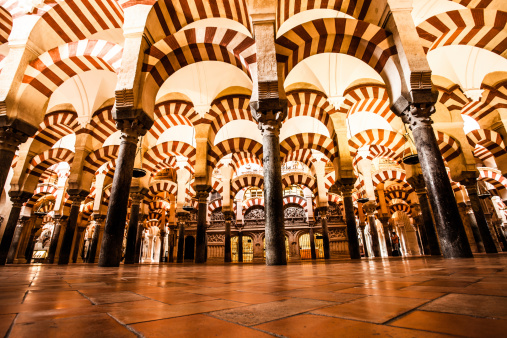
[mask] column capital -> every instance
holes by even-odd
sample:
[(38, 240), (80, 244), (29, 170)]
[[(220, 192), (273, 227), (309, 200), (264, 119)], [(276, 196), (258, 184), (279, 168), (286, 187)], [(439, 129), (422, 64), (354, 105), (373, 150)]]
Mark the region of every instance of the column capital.
[(234, 215), (233, 211), (223, 211), (225, 221), (228, 221), (229, 222), (233, 220), (233, 215)]
[(0, 150), (6, 150), (14, 153), (17, 149), (20, 144), (26, 142), (29, 136), (25, 134), (12, 127), (6, 126), (2, 126), (0, 129)]
[(327, 216), (328, 208), (327, 206), (323, 206), (325, 207), (320, 207), (316, 209), (319, 211), (319, 216), (321, 219), (322, 220), (327, 220), (328, 214)]
[(10, 191), (9, 194), (11, 202), (13, 207), (18, 207), (20, 208), (24, 205), (22, 204), (28, 201), (28, 199), (34, 194), (30, 193), (21, 191), (22, 192), (16, 191)]
[(287, 100), (276, 98), (269, 98), (251, 102), (250, 105), (252, 116), (258, 124), (259, 128), (263, 134), (265, 133), (279, 135), (280, 130), (282, 122), (287, 116)]
[(147, 130), (143, 124), (139, 120), (135, 119), (120, 119), (116, 121), (116, 128), (121, 131), (121, 135), (120, 139), (122, 143), (123, 142), (137, 144), (138, 138), (146, 134)]
[(369, 216), (373, 216), (373, 215), (376, 210), (376, 202), (374, 201), (370, 201), (363, 204), (363, 209), (366, 213)]
[(72, 206), (80, 205), (84, 199), (88, 196), (89, 192), (83, 191), (85, 190), (76, 191), (72, 190), (68, 190), (69, 198), (72, 202)]
[(412, 130), (419, 127), (424, 126), (430, 126), (433, 122), (430, 116), (435, 113), (436, 109), (435, 110), (434, 102), (429, 102), (427, 103), (409, 103), (403, 110), (394, 109), (398, 116), (402, 119), (403, 123), (408, 124)]
[(176, 215), (177, 218), (179, 223), (184, 223), (188, 221), (190, 217), (190, 214), (187, 212), (177, 212)]
[(477, 178), (473, 177), (468, 177), (460, 181), (460, 182), (466, 189), (469, 195), (471, 194), (475, 194), (475, 196), (478, 192), (478, 183)]
[(203, 190), (197, 190), (196, 193), (196, 197), (198, 201), (198, 203), (206, 203), (207, 201), (208, 195), (209, 197), (209, 191), (212, 189), (209, 187)]
[(144, 198), (144, 194), (141, 192), (131, 192), (130, 195), (132, 202), (133, 205), (139, 205)]

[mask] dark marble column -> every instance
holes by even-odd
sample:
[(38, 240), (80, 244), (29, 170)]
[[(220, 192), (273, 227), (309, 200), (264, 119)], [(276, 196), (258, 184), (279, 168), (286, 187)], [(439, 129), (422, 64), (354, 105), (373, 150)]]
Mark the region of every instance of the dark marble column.
[(54, 220), (54, 226), (52, 234), (51, 239), (50, 245), (48, 250), (48, 254), (45, 262), (49, 264), (53, 264), (56, 255), (56, 251), (58, 246), (62, 224), (62, 216), (60, 215), (55, 215)]
[(160, 241), (159, 258), (159, 263), (162, 263), (166, 261), (165, 258), (165, 242), (167, 233), (165, 230), (165, 224), (160, 224), (161, 228), (159, 234)]
[(321, 207), (320, 209), (319, 207), (319, 212), (321, 223), (321, 229), (323, 238), (323, 242), (324, 258), (326, 259), (330, 259), (330, 243), (328, 227), (327, 222), (328, 214), (327, 216), (328, 208), (326, 207)]
[(84, 192), (74, 193), (69, 192), (70, 196), (69, 198), (72, 202), (69, 217), (62, 241), (59, 254), (58, 265), (64, 265), (69, 263), (70, 254), (74, 238), (74, 235), (78, 217), (79, 216), (81, 203), (88, 194), (88, 192)]
[(205, 263), (207, 260), (207, 256), (206, 229), (207, 199), (209, 195), (209, 190), (196, 190), (196, 196), (198, 200), (198, 212), (197, 219), (195, 257), (195, 263)]
[(501, 226), (503, 223), (504, 222), (500, 219), (499, 219), (495, 221), (493, 225), (496, 232), (499, 240), (502, 245), (502, 251), (506, 252), (507, 250), (507, 239), (501, 228)]
[(410, 103), (405, 100), (404, 103), (400, 101), (396, 102), (393, 108), (402, 119), (404, 123), (409, 125), (412, 131), (417, 150), (423, 177), (429, 195), (437, 230), (441, 241), (446, 244), (442, 246), (444, 258), (473, 257), (462, 221), (460, 217), (457, 205), (447, 172), (439, 149), (432, 125), (433, 122), (430, 117), (435, 111), (434, 103)]
[(315, 236), (313, 226), (312, 224), (309, 228), (309, 235), (310, 247), (311, 259), (314, 260), (318, 257), (316, 255)]
[(387, 251), (389, 257), (393, 257), (393, 251), (392, 244), (390, 239), (391, 231), (392, 233), (392, 228), (389, 224), (390, 217), (385, 215), (380, 216), (379, 218), (382, 224), (384, 232), (384, 239)]
[(469, 222), (473, 237), (477, 247), (477, 252), (481, 253), (486, 251), (480, 234), (480, 233), (476, 220), (473, 210), (470, 204), (471, 203), (462, 203)]
[(369, 257), (368, 248), (365, 233), (365, 229), (366, 223), (360, 221), (359, 228), (360, 226), (361, 236), (363, 244), (364, 257)]
[(414, 227), (416, 231), (416, 236), (419, 248), (421, 255), (424, 255), (424, 249), (421, 238), (419, 227), (415, 224)]
[(175, 228), (173, 224), (170, 224), (169, 226), (168, 245), (168, 261), (169, 263), (173, 263), (174, 261), (174, 253), (175, 233)]
[(381, 257), (380, 243), (378, 234), (374, 212), (376, 211), (376, 204), (373, 200), (363, 205), (363, 209), (367, 215), (370, 228), (370, 234), (372, 238), (372, 249), (374, 257)]
[[(34, 135), (37, 129), (27, 125), (28, 129), (23, 132), (16, 128), (9, 126), (7, 126), (3, 123), (11, 121), (4, 121), (8, 117), (5, 115), (0, 117), (0, 138), (0, 197), (3, 192), (12, 162), (19, 145), (27, 140), (28, 136)], [(0, 265), (4, 265), (3, 261)]]
[(86, 227), (78, 227), (77, 229), (77, 233), (75, 243), (73, 252), (72, 257), (72, 262), (75, 263), (77, 262), (77, 259), (79, 251), (80, 244), (83, 238), (83, 234)]
[(142, 244), (143, 240), (144, 223), (145, 215), (140, 215), (140, 218), (137, 225), (136, 244), (135, 252), (134, 263), (140, 263), (141, 259)]
[(238, 262), (243, 262), (243, 234), (241, 228), (239, 229), (238, 238)]
[[(345, 215), (345, 219), (347, 226), (347, 234), (349, 253), (351, 259), (360, 259), (361, 257), (358, 238), (356, 221), (354, 212), (354, 208), (353, 204), (352, 195), (353, 184), (342, 184), (341, 189), (344, 203)], [(378, 240), (377, 245), (378, 247)]]
[(30, 228), (30, 232), (26, 250), (25, 251), (25, 259), (27, 264), (30, 264), (32, 259), (33, 255), (34, 248), (36, 243), (35, 238), (35, 234), (40, 230), (41, 226), (42, 219), (37, 217), (36, 216), (35, 222), (34, 220), (31, 230)]
[(470, 204), (474, 214), (475, 218), (486, 253), (498, 253), (497, 249), (488, 225), (480, 200), (478, 196), (477, 179), (475, 178), (468, 178), (461, 181), (467, 190), (470, 201)]
[(24, 225), (25, 221), (21, 219), (19, 219), (16, 227), (14, 233), (11, 245), (9, 249), (6, 263), (11, 265), (14, 261), (16, 253), (19, 243)]
[(95, 225), (91, 243), (87, 260), (87, 263), (94, 264), (100, 237), (100, 235), (103, 219), (104, 217), (101, 215), (94, 215), (94, 219)]
[(23, 193), (15, 193), (16, 195), (12, 193), (11, 199), (12, 205), (8, 220), (5, 227), (2, 239), (0, 243), (0, 265), (5, 265), (16, 227), (23, 203), (27, 201), (31, 194)]
[(127, 236), (125, 253), (124, 264), (131, 264), (138, 263), (135, 260), (136, 248), (138, 231), (140, 204), (144, 196), (143, 194), (135, 192), (130, 194), (131, 198), (131, 208)]
[(185, 228), (185, 224), (189, 216), (187, 212), (180, 212), (182, 213), (177, 213), (178, 225), (178, 233), (177, 254), (177, 263), (183, 263), (184, 259)]
[[(421, 174), (411, 177), (407, 180), (412, 186), (415, 190), (419, 201), (419, 205), (421, 212), (422, 222), (420, 223), (420, 227), (424, 233), (428, 243), (430, 252), (429, 254), (437, 256), (441, 255), (439, 243), (437, 235), (433, 221), (431, 209), (428, 200), (425, 183), (423, 177)], [(459, 217), (459, 211), (458, 209), (455, 217)], [(466, 232), (465, 237), (466, 239)]]
[(232, 257), (231, 236), (231, 225), (233, 218), (233, 212), (231, 211), (224, 211), (223, 214), (224, 214), (225, 222), (225, 239), (224, 246), (224, 262), (229, 263), (227, 262), (232, 262)]
[(121, 120), (117, 121), (117, 128), (122, 132), (116, 168), (114, 174), (106, 221), (104, 230), (99, 259), (99, 266), (104, 267), (118, 267), (122, 258), (122, 247), (126, 220), (129, 195), (137, 147), (138, 138), (146, 133), (146, 129), (142, 127), (138, 120)]
[(253, 118), (256, 120), (263, 135), (263, 162), (264, 184), (265, 224), (265, 239), (266, 261), (266, 265), (286, 265), (287, 261), (285, 243), (285, 232), (283, 206), (283, 191), (281, 175), (281, 168), (279, 136), (282, 122), (287, 117), (287, 101), (276, 98), (269, 98), (250, 103)]

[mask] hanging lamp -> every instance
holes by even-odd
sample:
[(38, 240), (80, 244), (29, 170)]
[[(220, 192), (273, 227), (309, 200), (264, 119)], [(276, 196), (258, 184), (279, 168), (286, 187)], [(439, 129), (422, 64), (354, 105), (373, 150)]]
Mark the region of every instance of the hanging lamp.
[(368, 202), (369, 200), (370, 199), (366, 196), (365, 195), (363, 190), (361, 193), (361, 197), (357, 199), (357, 202), (363, 204)]
[[(146, 176), (147, 173), (145, 169), (139, 168), (134, 167), (132, 176), (134, 177), (132, 178), (141, 178), (145, 176)], [(138, 154), (139, 156), (139, 164), (140, 162), (142, 167), (142, 157), (141, 153), (142, 149), (141, 147), (142, 141), (143, 138), (141, 137), (139, 141), (138, 146), (136, 153), (136, 158)]]
[[(403, 153), (402, 161), (404, 164), (413, 165), (420, 163), (416, 149), (415, 144), (407, 130), (406, 125), (404, 125), (405, 131), (404, 137), (406, 141), (405, 142)], [(407, 150), (407, 146), (408, 148), (408, 153)]]

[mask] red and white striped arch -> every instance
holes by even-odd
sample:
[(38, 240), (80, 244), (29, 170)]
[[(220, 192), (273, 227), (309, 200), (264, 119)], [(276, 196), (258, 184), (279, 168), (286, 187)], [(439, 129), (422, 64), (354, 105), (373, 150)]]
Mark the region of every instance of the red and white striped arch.
[(152, 199), (156, 197), (159, 193), (165, 192), (170, 195), (176, 195), (177, 191), (177, 185), (175, 182), (167, 180), (163, 180), (159, 181), (156, 181), (151, 184), (149, 188), (148, 194), (148, 198)]
[(479, 180), (482, 180), (491, 184), (495, 187), (496, 190), (502, 190), (507, 188), (507, 180), (504, 176), (503, 177), (499, 171), (492, 169), (482, 167), (484, 168), (478, 168), (479, 170)]
[(339, 195), (331, 193), (328, 193), (328, 202), (334, 203), (337, 204), (341, 203), (342, 199), (343, 198)]
[(280, 152), (281, 157), (287, 156), (292, 152), (301, 149), (311, 149), (316, 150), (322, 153), (332, 162), (337, 155), (334, 143), (332, 139), (326, 136), (314, 133), (302, 133), (293, 135), (283, 140), (280, 145)]
[(485, 129), (477, 129), (479, 130), (474, 130), (467, 134), (467, 138), (470, 145), (475, 149), (478, 145), (485, 148), (495, 157), (501, 156), (506, 154), (505, 144), (501, 135), (493, 130)]
[(256, 187), (263, 190), (264, 184), (264, 179), (262, 175), (254, 174), (248, 174), (239, 176), (238, 176), (231, 181), (231, 193), (234, 197), (241, 189), (251, 187)]
[(26, 170), (26, 173), (36, 177), (40, 177), (44, 171), (53, 165), (62, 162), (66, 162), (71, 164), (74, 157), (74, 152), (68, 149), (62, 148), (54, 148), (45, 151), (37, 155), (31, 160), (30, 164)]
[(405, 172), (400, 169), (401, 170), (384, 170), (377, 172), (376, 173), (372, 175), (372, 180), (374, 185), (376, 186), (381, 183), (384, 183), (388, 181), (392, 181), (400, 183), (402, 183), (406, 180), (406, 176)]
[(250, 76), (249, 66), (256, 62), (255, 41), (250, 37), (236, 31), (224, 28), (208, 27), (202, 28), (194, 28), (178, 32), (163, 39), (154, 44), (147, 52), (144, 60), (143, 69), (147, 76), (146, 82), (152, 94), (155, 94), (165, 81), (168, 78), (178, 70), (188, 65), (201, 61), (221, 61), (235, 66)]
[(193, 22), (200, 20), (212, 18), (226, 18), (240, 23), (250, 30), (251, 28), (247, 5), (245, 0), (223, 0), (207, 1), (185, 0), (160, 0), (155, 2), (152, 9), (148, 16), (146, 28), (147, 28), (154, 41), (158, 41), (166, 37), (174, 34)]
[(371, 0), (339, 0), (317, 1), (280, 0), (278, 1), (277, 22), (279, 27), (288, 19), (292, 16), (307, 10), (318, 9), (330, 9), (347, 14), (359, 20), (364, 20), (368, 12), (369, 7), (371, 3)]
[(215, 211), (222, 208), (222, 198), (218, 198), (220, 199), (215, 199), (215, 200), (208, 204), (208, 215), (210, 215)]
[(462, 110), (462, 114), (469, 116), (478, 121), (487, 116), (496, 110), (500, 108), (507, 108), (507, 82), (505, 81), (500, 83), (493, 87), (484, 84), (483, 83), (481, 87), (484, 91), (480, 100), (468, 103)]
[(148, 139), (149, 144), (155, 144), (159, 137), (167, 130), (175, 126), (184, 125), (192, 127), (199, 119), (199, 114), (195, 111), (191, 102), (176, 100), (168, 101), (156, 105), (154, 113), (155, 119), (153, 126), (151, 127), (146, 136)]
[(400, 199), (406, 201), (407, 201), (409, 196), (409, 192), (404, 189), (386, 189), (385, 192), (385, 196), (388, 203), (392, 200), (395, 199)]
[(284, 164), (288, 162), (295, 161), (303, 163), (309, 167), (310, 169), (313, 164), (312, 151), (311, 149), (298, 149), (296, 150), (291, 152), (286, 156), (282, 158), (282, 163)]
[(144, 159), (143, 168), (151, 172), (154, 172), (158, 164), (163, 161), (170, 156), (174, 156), (177, 155), (187, 157), (189, 162), (190, 166), (194, 166), (195, 162), (195, 158), (196, 152), (194, 147), (187, 143), (179, 141), (168, 141), (152, 147), (149, 151), (144, 154)]
[(396, 155), (394, 158), (400, 157), (404, 149), (405, 139), (403, 135), (392, 131), (381, 129), (370, 129), (361, 132), (355, 135), (348, 141), (350, 149), (351, 156), (354, 157), (356, 156), (358, 149), (366, 145), (371, 145), (381, 146), (389, 149), (393, 151)]
[(261, 144), (254, 140), (245, 138), (234, 138), (225, 140), (216, 145), (208, 151), (207, 164), (213, 168), (215, 167), (222, 157), (229, 154), (233, 154), (239, 152), (249, 153), (251, 154), (260, 160), (262, 159), (262, 144)]
[(7, 11), (4, 7), (0, 7), (0, 44), (7, 43), (10, 34), (12, 29), (13, 21), (12, 17), (8, 10)]
[(290, 172), (282, 176), (282, 184), (283, 188), (290, 187), (288, 186), (295, 185), (307, 187), (315, 194), (316, 194), (317, 190), (317, 184), (315, 179), (311, 176), (307, 174), (303, 173)]
[(83, 170), (90, 173), (95, 174), (98, 169), (105, 163), (114, 159), (118, 158), (119, 149), (119, 145), (110, 145), (96, 150), (87, 156), (84, 163)]
[(81, 40), (57, 47), (41, 55), (35, 60), (30, 63), (25, 72), (22, 83), (35, 89), (48, 98), (64, 82), (77, 74), (93, 70), (106, 70), (116, 73), (120, 66), (123, 49), (121, 46), (104, 40)]
[(231, 121), (242, 120), (250, 121), (255, 123), (252, 117), (249, 105), (250, 100), (250, 96), (244, 95), (232, 95), (223, 97), (213, 101), (209, 112), (205, 117), (211, 125), (210, 136), (210, 142), (214, 143), (215, 137), (221, 128)]
[(389, 61), (395, 67), (391, 57), (397, 53), (394, 41), (390, 34), (377, 26), (358, 20), (338, 18), (325, 18), (307, 22), (295, 27), (280, 37), (276, 41), (277, 60), (284, 65), (285, 77), (300, 62), (310, 56), (323, 53), (341, 53), (353, 56), (368, 64), (382, 76), (386, 75), (384, 72)]
[(251, 207), (256, 206), (260, 206), (264, 207), (264, 199), (262, 198), (252, 198), (245, 201), (243, 201), (243, 214), (245, 214)]
[(352, 115), (357, 112), (367, 111), (368, 112), (373, 113), (382, 117), (389, 123), (397, 116), (391, 111), (390, 106), (391, 106), (388, 94), (384, 86), (374, 85), (360, 85), (360, 86), (349, 88), (344, 94), (345, 99), (341, 110), (345, 110), (348, 116)]
[(288, 117), (282, 122), (284, 123), (290, 119), (301, 116), (305, 116), (312, 117), (323, 123), (329, 131), (331, 136), (334, 132), (334, 127), (330, 115), (334, 110), (332, 106), (328, 102), (325, 94), (311, 90), (300, 90), (287, 93), (288, 105)]
[(507, 56), (507, 30), (505, 29), (507, 24), (506, 12), (494, 10), (476, 9), (464, 9), (445, 12), (436, 15), (419, 24), (416, 28), (420, 38), (423, 48), (426, 53), (439, 47), (451, 45), (467, 45), (485, 49), (505, 57)]
[(45, 185), (40, 185), (35, 189), (33, 194), (31, 198), (25, 203), (25, 207), (30, 208), (32, 208), (37, 201), (42, 197), (47, 195), (51, 195), (56, 198), (58, 189), (53, 185), (47, 184), (43, 184)]
[(283, 198), (283, 205), (286, 206), (291, 204), (295, 204), (301, 206), (306, 212), (307, 210), (307, 203), (306, 199), (300, 196), (294, 195), (288, 195)]
[(107, 139), (110, 136), (117, 131), (116, 123), (112, 116), (112, 106), (111, 106), (100, 109), (94, 113), (90, 122), (90, 135), (102, 145)]
[(93, 201), (89, 201), (91, 202), (85, 203), (83, 208), (81, 212), (82, 214), (83, 219), (88, 219), (91, 215), (93, 212), (93, 206), (94, 202)]
[(391, 213), (393, 214), (396, 212), (403, 212), (410, 216), (411, 214), (411, 209), (409, 205), (405, 203), (398, 203), (389, 206)]
[(329, 190), (331, 187), (335, 182), (335, 172), (331, 172), (327, 174), (324, 179), (324, 185), (326, 190)]
[(439, 95), (438, 102), (442, 104), (450, 111), (461, 111), (470, 101), (462, 92), (459, 85), (456, 84), (449, 88), (445, 88), (438, 86), (434, 86), (438, 91)]
[(494, 0), (449, 0), (458, 3), (468, 8), (475, 8), (484, 9), (488, 7), (493, 1)]
[[(403, 152), (396, 152), (384, 146), (373, 145), (369, 147), (369, 153), (365, 159), (369, 160), (373, 160), (377, 158), (384, 158), (398, 163), (402, 160)], [(354, 165), (357, 165), (364, 157), (356, 155), (354, 159)]]
[(263, 165), (262, 161), (255, 155), (249, 152), (245, 152), (239, 151), (241, 152), (237, 152), (233, 153), (232, 158), (234, 170), (236, 171), (241, 167), (247, 164), (254, 164), (259, 165), (261, 168)]
[(440, 131), (435, 130), (435, 134), (440, 151), (444, 160), (444, 161), (448, 162), (458, 157), (461, 153), (461, 149), (458, 142), (450, 136)]
[(81, 128), (77, 120), (77, 113), (69, 111), (57, 111), (45, 115), (44, 120), (39, 126), (39, 129), (35, 135), (34, 140), (51, 147), (62, 138), (67, 135), (78, 132)]

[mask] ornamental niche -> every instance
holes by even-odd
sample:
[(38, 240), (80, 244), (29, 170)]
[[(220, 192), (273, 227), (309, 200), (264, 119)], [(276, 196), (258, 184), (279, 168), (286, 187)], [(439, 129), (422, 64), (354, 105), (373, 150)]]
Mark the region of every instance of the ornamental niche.
[(286, 207), (284, 211), (284, 216), (286, 219), (291, 218), (303, 218), (303, 220), (306, 216), (306, 214), (303, 208), (298, 206), (289, 206), (291, 207)]
[(245, 226), (264, 226), (265, 214), (264, 208), (260, 207), (255, 208), (255, 207), (248, 209), (244, 217), (245, 222)]

